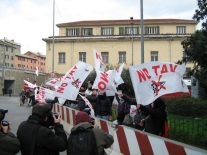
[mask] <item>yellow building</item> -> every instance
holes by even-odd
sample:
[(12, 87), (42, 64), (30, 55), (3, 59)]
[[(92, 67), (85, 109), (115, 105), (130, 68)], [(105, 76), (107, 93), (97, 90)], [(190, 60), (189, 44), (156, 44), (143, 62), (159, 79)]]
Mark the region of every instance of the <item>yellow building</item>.
[[(115, 65), (124, 62), (128, 65), (133, 64), (140, 64), (141, 62), (140, 26), (140, 21), (131, 19), (132, 20), (107, 20), (85, 21), (81, 21), (57, 24), (59, 31), (59, 36), (54, 36), (54, 70), (58, 73), (64, 73), (74, 65), (79, 60), (86, 62), (90, 64), (94, 65), (93, 52), (94, 49), (101, 53), (105, 63)], [(157, 61), (161, 61), (176, 62), (182, 58), (183, 56), (181, 41), (195, 32), (196, 26), (196, 22), (192, 20), (174, 19), (144, 19), (144, 62)], [(42, 39), (46, 42), (46, 64), (48, 73), (52, 71), (53, 37), (51, 37)]]

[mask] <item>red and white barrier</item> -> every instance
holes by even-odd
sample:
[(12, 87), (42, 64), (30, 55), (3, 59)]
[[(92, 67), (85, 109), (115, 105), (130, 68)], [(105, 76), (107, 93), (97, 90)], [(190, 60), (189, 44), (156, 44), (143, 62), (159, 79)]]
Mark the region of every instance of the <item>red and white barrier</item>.
[[(111, 122), (97, 118), (96, 122), (98, 127), (105, 131), (107, 133), (111, 134), (114, 138), (114, 142), (111, 148), (108, 153), (114, 154), (135, 155), (207, 155), (207, 151), (202, 149), (201, 149), (188, 145), (157, 136), (124, 126), (121, 125), (114, 128), (112, 122)], [(64, 126), (65, 131), (69, 133), (72, 128), (75, 124), (75, 116), (78, 111), (65, 106), (62, 106), (56, 103), (52, 111), (60, 113), (62, 116), (62, 122)]]

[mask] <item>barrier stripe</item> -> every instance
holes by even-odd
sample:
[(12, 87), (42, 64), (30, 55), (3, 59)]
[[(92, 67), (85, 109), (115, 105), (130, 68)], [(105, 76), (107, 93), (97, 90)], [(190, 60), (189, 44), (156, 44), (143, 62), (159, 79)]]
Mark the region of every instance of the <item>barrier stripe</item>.
[(58, 103), (57, 108), (57, 112), (60, 113), (60, 107)]
[(61, 105), (62, 114), (62, 118), (65, 122), (64, 110), (64, 107), (62, 106)]
[(102, 120), (100, 120), (100, 124), (101, 128), (104, 132), (109, 133), (109, 128), (108, 130), (107, 122)]
[(117, 133), (118, 142), (120, 147), (120, 152), (124, 154), (125, 155), (130, 155), (129, 146), (128, 147), (126, 136), (124, 130), (122, 126), (118, 126)]
[(66, 108), (66, 119), (67, 123), (71, 124), (70, 123), (70, 117), (69, 112), (69, 108)]
[(141, 154), (146, 155), (153, 155), (153, 153), (152, 148), (147, 135), (143, 133), (136, 131), (135, 132), (135, 133), (138, 143), (140, 147)]
[(126, 135), (127, 139), (128, 147), (129, 145), (130, 154), (133, 155), (141, 154), (141, 152), (137, 141), (136, 136), (134, 131), (128, 128), (124, 128), (124, 131)]
[(76, 122), (75, 121), (76, 113), (75, 115), (75, 110), (72, 110), (73, 121), (73, 125), (74, 127)]
[(186, 153), (183, 147), (183, 146), (178, 145), (170, 142), (169, 141), (165, 141), (165, 144), (169, 153), (169, 155), (186, 155)]
[(150, 136), (148, 136), (148, 138), (152, 147), (153, 153), (156, 155), (169, 155), (168, 151), (163, 140), (164, 139), (160, 139), (156, 137)]
[(53, 111), (56, 112), (57, 112), (56, 109), (57, 104), (56, 104), (54, 105), (53, 106)]

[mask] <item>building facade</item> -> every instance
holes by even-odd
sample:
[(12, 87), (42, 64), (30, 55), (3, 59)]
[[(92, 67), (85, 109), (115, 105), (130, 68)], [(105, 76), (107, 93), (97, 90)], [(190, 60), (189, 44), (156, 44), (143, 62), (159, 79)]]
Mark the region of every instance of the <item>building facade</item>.
[(1, 67), (5, 66), (3, 67), (11, 68), (15, 67), (14, 64), (14, 59), (16, 54), (20, 54), (21, 50), (21, 45), (15, 42), (14, 41), (14, 40), (1, 39), (0, 42), (0, 67)]
[(34, 53), (30, 51), (29, 51), (24, 54), (16, 54), (15, 57), (15, 67), (19, 69), (33, 70), (34, 71), (35, 71), (37, 66), (39, 71), (40, 72), (41, 72), (45, 73), (46, 69), (45, 71), (45, 63), (46, 59), (45, 55), (43, 55), (39, 53)]
[[(75, 64), (79, 60), (94, 65), (93, 52), (94, 49), (101, 53), (103, 59), (106, 64), (115, 65), (125, 62), (127, 66), (141, 63), (141, 45), (140, 41), (141, 37), (140, 32), (140, 21), (131, 19), (132, 20), (108, 20), (86, 21), (81, 21), (57, 24), (59, 31), (59, 36), (54, 36), (54, 71), (63, 74)], [(146, 19), (144, 22), (144, 62), (146, 63), (152, 61), (161, 61), (176, 62), (182, 59), (183, 55), (183, 48), (180, 42), (196, 31), (196, 22), (192, 20), (174, 19)], [(53, 37), (43, 38), (46, 43), (46, 64), (48, 73), (52, 71), (53, 49)]]

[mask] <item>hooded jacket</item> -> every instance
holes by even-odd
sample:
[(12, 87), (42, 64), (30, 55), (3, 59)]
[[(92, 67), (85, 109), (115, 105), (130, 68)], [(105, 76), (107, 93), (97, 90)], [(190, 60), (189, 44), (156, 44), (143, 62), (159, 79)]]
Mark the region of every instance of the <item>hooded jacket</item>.
[(67, 145), (67, 138), (62, 125), (58, 123), (56, 123), (54, 127), (55, 133), (50, 128), (46, 127), (39, 122), (41, 122), (39, 117), (34, 115), (31, 115), (28, 119), (28, 120), (21, 123), (19, 127), (17, 132), (17, 136), (21, 144), (21, 149), (22, 155), (30, 155), (32, 148), (33, 143), (35, 138), (35, 145), (34, 154), (37, 155), (59, 155), (59, 152), (63, 151), (66, 149)]
[(94, 128), (92, 127), (94, 126), (90, 123), (86, 122), (81, 122), (83, 123), (80, 123), (75, 126), (71, 129), (71, 132), (77, 130), (77, 128), (81, 126), (81, 127), (85, 129), (93, 128), (94, 129), (92, 129), (94, 133), (96, 141), (98, 151), (98, 155), (103, 155), (105, 154), (104, 149), (104, 148), (108, 148), (109, 147), (113, 144), (114, 140), (112, 136), (108, 134), (107, 134), (102, 130), (98, 128)]
[(14, 155), (19, 152), (20, 148), (20, 144), (18, 139), (11, 133), (5, 134), (4, 133), (0, 131), (0, 155)]

